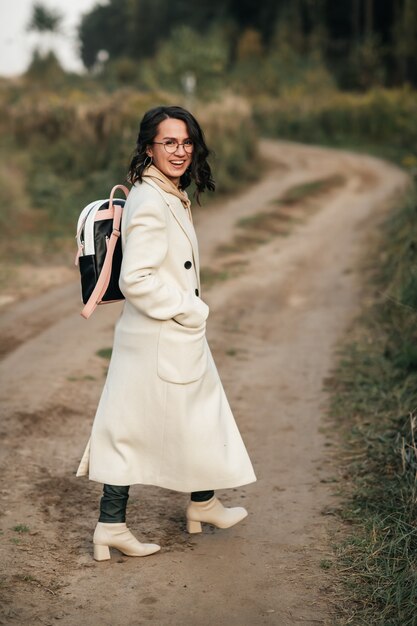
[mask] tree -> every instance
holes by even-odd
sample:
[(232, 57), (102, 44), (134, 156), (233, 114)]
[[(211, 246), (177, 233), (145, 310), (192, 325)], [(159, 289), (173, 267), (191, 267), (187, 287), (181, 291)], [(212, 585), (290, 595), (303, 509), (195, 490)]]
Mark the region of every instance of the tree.
[(79, 29), (79, 36), (82, 61), (87, 68), (91, 69), (94, 65), (99, 51), (104, 49), (108, 52), (110, 61), (114, 60), (118, 57), (130, 57), (137, 60), (152, 58), (160, 47), (167, 41), (176, 27), (183, 25), (189, 26), (195, 32), (206, 33), (212, 29), (214, 22), (227, 20), (228, 13), (227, 8), (231, 0), (212, 0), (208, 3), (204, 0), (194, 0), (192, 10), (190, 10), (190, 0), (111, 0), (107, 5), (97, 5), (83, 17)]
[(396, 19), (393, 31), (394, 33), (394, 49), (399, 71), (399, 77), (401, 82), (412, 81), (417, 82), (417, 67), (416, 63), (417, 51), (417, 8), (416, 3), (412, 0), (403, 0), (401, 8), (397, 6), (397, 12)]
[[(337, 77), (341, 86), (352, 88), (375, 82), (396, 82), (397, 76), (417, 84), (417, 0), (209, 0), (193, 0), (192, 7), (189, 0), (109, 0), (106, 5), (96, 5), (83, 19), (79, 31), (83, 63), (89, 68), (94, 67), (99, 51), (105, 49), (108, 53), (110, 62), (123, 58), (130, 58), (135, 62), (153, 58), (170, 38), (174, 30), (185, 25), (203, 38), (215, 28), (227, 38), (230, 55), (228, 61), (229, 67), (239, 61), (243, 48), (248, 50), (253, 45), (264, 50), (264, 58), (283, 45), (304, 56), (314, 51), (318, 52)], [(248, 31), (259, 33), (259, 43), (249, 41)], [(357, 76), (363, 62), (368, 68), (358, 81)]]
[(57, 34), (60, 32), (62, 20), (62, 15), (58, 11), (54, 11), (46, 7), (39, 2), (36, 2), (33, 6), (32, 15), (27, 27), (27, 31), (32, 31), (40, 33), (50, 33)]
[(253, 29), (246, 29), (239, 39), (237, 47), (237, 61), (243, 61), (248, 59), (257, 61), (263, 56), (263, 47), (260, 34), (259, 32)]
[(88, 13), (83, 16), (79, 28), (80, 51), (82, 60), (87, 69), (92, 69), (96, 63), (99, 52), (103, 50), (107, 51), (111, 59), (123, 56), (127, 56), (127, 27), (128, 21), (127, 0), (118, 0), (117, 2), (113, 1), (106, 5), (97, 5)]
[[(46, 79), (62, 76), (63, 71), (55, 54), (52, 50), (53, 46), (53, 39), (56, 35), (61, 34), (62, 15), (60, 12), (51, 10), (43, 5), (41, 2), (36, 2), (33, 6), (31, 18), (27, 26), (27, 31), (38, 33), (42, 39), (42, 43), (34, 49), (31, 62), (27, 71), (27, 75), (37, 80), (41, 78)], [(42, 51), (38, 48), (44, 47)]]
[(201, 35), (187, 26), (179, 26), (173, 30), (170, 39), (162, 44), (154, 59), (144, 64), (143, 73), (143, 79), (147, 87), (167, 89), (179, 92), (187, 76), (192, 76), (196, 82), (197, 92), (199, 96), (209, 97), (215, 95), (216, 91), (222, 86), (229, 55), (228, 47), (221, 33), (214, 29), (209, 33)]

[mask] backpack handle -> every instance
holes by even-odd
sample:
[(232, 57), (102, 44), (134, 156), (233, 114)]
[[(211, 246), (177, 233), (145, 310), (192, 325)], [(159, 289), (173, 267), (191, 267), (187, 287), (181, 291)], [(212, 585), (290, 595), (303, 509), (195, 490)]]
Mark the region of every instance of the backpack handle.
[(114, 186), (111, 191), (109, 201), (109, 209), (111, 209), (113, 205), (113, 202), (115, 193), (118, 189), (122, 190), (127, 199), (127, 197), (129, 193), (129, 189), (124, 185), (120, 184)]
[[(112, 260), (117, 241), (120, 236), (120, 226), (123, 209), (120, 205), (114, 205), (113, 229), (109, 241), (103, 266), (94, 289), (89, 299), (81, 312), (81, 316), (88, 319), (94, 311), (97, 306), (101, 301), (108, 287), (110, 281), (112, 266)], [(114, 195), (117, 189), (121, 189), (127, 198), (129, 191), (127, 187), (123, 185), (115, 185), (111, 191), (109, 201), (109, 210), (113, 210), (113, 205)]]

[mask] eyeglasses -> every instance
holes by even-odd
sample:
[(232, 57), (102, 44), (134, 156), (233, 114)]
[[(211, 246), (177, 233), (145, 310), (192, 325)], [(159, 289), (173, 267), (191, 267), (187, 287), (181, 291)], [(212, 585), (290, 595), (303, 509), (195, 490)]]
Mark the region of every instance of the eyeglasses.
[(179, 146), (183, 146), (185, 152), (189, 154), (193, 152), (194, 145), (191, 140), (186, 140), (182, 143), (178, 143), (176, 140), (170, 139), (164, 142), (151, 142), (155, 144), (163, 145), (167, 153), (172, 154), (178, 150)]

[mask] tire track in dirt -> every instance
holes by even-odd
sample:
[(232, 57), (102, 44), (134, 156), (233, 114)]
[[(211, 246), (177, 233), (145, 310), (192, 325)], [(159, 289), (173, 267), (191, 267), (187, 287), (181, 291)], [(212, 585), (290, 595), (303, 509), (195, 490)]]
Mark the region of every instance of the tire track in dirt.
[(73, 313), (74, 309), (74, 304), (79, 298), (79, 288), (77, 284), (70, 283), (37, 296), (17, 303), (0, 313), (0, 358), (4, 358), (8, 354), (58, 320)]
[[(200, 625), (329, 624), (334, 596), (332, 574), (320, 568), (321, 559), (331, 559), (331, 539), (342, 529), (327, 513), (337, 504), (327, 484), (335, 470), (331, 463), (331, 441), (322, 435), (326, 398), (321, 386), (332, 365), (334, 347), (358, 307), (360, 283), (355, 263), (368, 235), (407, 181), (404, 174), (392, 165), (364, 156), (284, 142), (262, 142), (263, 155), (286, 166), (270, 170), (264, 180), (223, 206), (196, 214), (203, 266), (218, 258), (218, 246), (232, 240), (237, 220), (261, 211), (290, 186), (341, 172), (347, 184), (320, 199), (321, 208), (285, 238), (277, 238), (244, 254), (247, 263), (237, 276), (213, 286), (204, 296), (211, 308), (209, 338), (219, 370), (258, 476), (258, 483), (221, 495), (226, 503), (246, 502), (250, 517), (242, 524), (225, 532), (206, 528), (202, 536), (188, 537), (183, 518), (186, 496), (150, 487), (134, 486), (129, 509), (129, 524), (141, 538), (162, 543), (161, 554), (140, 561), (123, 557), (104, 564), (94, 564), (91, 555), (91, 535), (95, 522), (100, 486), (74, 477), (74, 470), (89, 432), (106, 365), (95, 353), (110, 344), (119, 306), (102, 307), (87, 323), (78, 316), (78, 297), (72, 285), (35, 301), (36, 309), (28, 302), (11, 310), (2, 327), (9, 332), (30, 323), (36, 329), (0, 363), (0, 396), (2, 403), (3, 476), (2, 493), (5, 502), (1, 551), (6, 574), (2, 586), (5, 597), (4, 624), (33, 623), (79, 625), (196, 624)], [(21, 523), (28, 525), (28, 533), (18, 533), (11, 528)]]

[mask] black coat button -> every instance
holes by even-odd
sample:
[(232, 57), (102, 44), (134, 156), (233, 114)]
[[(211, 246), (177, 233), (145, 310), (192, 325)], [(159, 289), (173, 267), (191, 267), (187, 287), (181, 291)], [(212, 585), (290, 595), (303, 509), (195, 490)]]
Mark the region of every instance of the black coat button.
[(190, 269), (192, 267), (192, 263), (191, 261), (187, 261), (184, 263), (184, 267), (187, 269)]
[(195, 290), (195, 295), (198, 296), (199, 296), (199, 291), (197, 287)]

